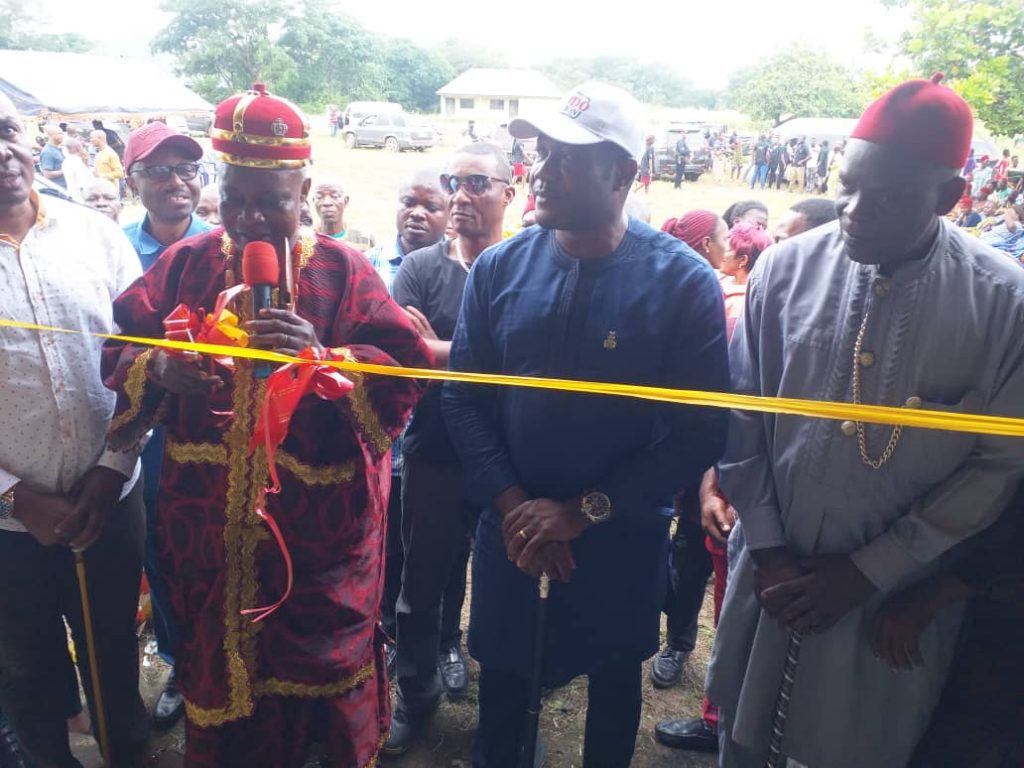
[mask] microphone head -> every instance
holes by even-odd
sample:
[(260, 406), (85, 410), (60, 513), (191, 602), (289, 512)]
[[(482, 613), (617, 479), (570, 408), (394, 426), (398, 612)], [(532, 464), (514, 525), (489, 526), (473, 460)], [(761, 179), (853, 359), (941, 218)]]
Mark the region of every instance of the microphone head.
[(242, 273), (244, 283), (249, 286), (260, 285), (278, 285), (280, 269), (276, 250), (272, 244), (264, 241), (253, 241), (245, 245), (242, 255)]

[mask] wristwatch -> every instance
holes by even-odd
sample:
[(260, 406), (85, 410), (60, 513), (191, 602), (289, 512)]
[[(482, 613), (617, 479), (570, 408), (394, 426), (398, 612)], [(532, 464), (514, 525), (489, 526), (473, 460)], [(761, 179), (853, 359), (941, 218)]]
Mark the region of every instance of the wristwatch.
[(13, 488), (0, 496), (0, 520), (10, 519), (13, 515), (14, 509), (14, 491)]
[(598, 524), (606, 521), (610, 518), (612, 509), (611, 500), (605, 493), (598, 491), (590, 491), (583, 494), (580, 507), (582, 513), (589, 519), (591, 523)]

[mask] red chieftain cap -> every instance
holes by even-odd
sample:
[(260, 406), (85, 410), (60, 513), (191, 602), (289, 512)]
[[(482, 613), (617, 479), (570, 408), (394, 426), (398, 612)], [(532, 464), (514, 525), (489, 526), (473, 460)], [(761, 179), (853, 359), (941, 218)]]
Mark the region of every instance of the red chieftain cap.
[(887, 92), (867, 107), (850, 137), (883, 145), (899, 147), (921, 159), (946, 168), (957, 169), (962, 168), (968, 156), (973, 130), (973, 117), (970, 105), (951, 89), (940, 84), (944, 74), (936, 73), (930, 80), (918, 79), (905, 82)]
[(230, 97), (217, 106), (211, 135), (213, 148), (220, 153), (222, 161), (230, 165), (274, 169), (303, 167), (308, 161), (311, 153), (308, 121), (300, 109), (287, 100), (268, 94), (264, 84), (256, 83), (251, 91)]

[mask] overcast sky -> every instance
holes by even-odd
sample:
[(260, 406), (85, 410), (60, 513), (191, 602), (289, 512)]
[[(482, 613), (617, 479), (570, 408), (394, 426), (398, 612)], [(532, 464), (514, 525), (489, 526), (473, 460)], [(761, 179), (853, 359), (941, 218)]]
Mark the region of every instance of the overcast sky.
[[(477, 0), (438, 0), (434, 2), (345, 0), (337, 6), (376, 32), (428, 43), (451, 36), (504, 50), (511, 64), (524, 67), (557, 56), (609, 54), (632, 56), (669, 65), (701, 86), (722, 87), (731, 72), (798, 42), (827, 50), (850, 66), (885, 66), (887, 59), (864, 55), (864, 37), (866, 30), (883, 39), (895, 39), (903, 25), (902, 12), (884, 8), (878, 0), (780, 0), (761, 2), (734, 0), (730, 3), (653, 0), (631, 3), (596, 0), (544, 0), (540, 2), (481, 2)], [(159, 9), (159, 0), (116, 0), (102, 4), (83, 4), (78, 0), (49, 0), (33, 7), (49, 17), (49, 31), (76, 31), (96, 41), (100, 52), (144, 56), (149, 41), (168, 19)], [(583, 6), (611, 10), (581, 12)]]

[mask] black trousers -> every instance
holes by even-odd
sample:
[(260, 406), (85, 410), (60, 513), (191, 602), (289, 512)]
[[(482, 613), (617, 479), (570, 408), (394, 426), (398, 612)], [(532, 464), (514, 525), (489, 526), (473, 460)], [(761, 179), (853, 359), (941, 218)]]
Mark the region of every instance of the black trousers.
[[(69, 623), (77, 652), (77, 659), (94, 723), (99, 723), (94, 700), (74, 556), (67, 547), (44, 547), (27, 533), (0, 532), (0, 671), (0, 706), (26, 751), (40, 768), (67, 768), (79, 765), (70, 752), (66, 721), (68, 696), (67, 641), (63, 620)], [(112, 513), (103, 535), (85, 554), (93, 625), (114, 768), (140, 765), (148, 734), (148, 717), (139, 693), (139, 667), (135, 620), (141, 575), (145, 529), (145, 515), (140, 482)]]
[[(438, 666), (439, 650), (448, 643), (457, 644), (460, 639), (458, 624), (464, 602), (470, 535), (469, 520), (471, 512), (462, 499), (463, 473), (459, 463), (437, 463), (406, 456), (403, 466), (402, 487), (402, 539), (404, 555), (401, 590), (396, 604), (398, 707), (412, 717), (433, 711), (443, 691)], [(442, 616), (449, 622), (447, 639), (442, 636)]]
[[(397, 635), (396, 605), (401, 591), (404, 562), (404, 553), (402, 541), (402, 484), (400, 475), (393, 475), (387, 514), (387, 528), (384, 595), (382, 609), (382, 625), (386, 634), (393, 640)], [(462, 637), (461, 616), (466, 594), (466, 567), (453, 566), (442, 600), (440, 644), (439, 651), (459, 645)], [(468, 547), (466, 553), (468, 559)]]
[(712, 559), (705, 546), (705, 534), (699, 522), (699, 500), (696, 492), (686, 491), (682, 497), (681, 508), (672, 544), (670, 559), (670, 582), (664, 610), (667, 617), (668, 645), (674, 650), (689, 653), (693, 651), (697, 638), (699, 614), (703, 603), (707, 582), (713, 571)]
[[(632, 759), (640, 719), (642, 702), (640, 661), (624, 661), (611, 656), (612, 660), (590, 673), (588, 687), (588, 700), (584, 740), (583, 768), (628, 768)], [(473, 768), (519, 768), (529, 694), (529, 680), (514, 674), (482, 667), (479, 679), (479, 721), (473, 744)]]
[(681, 185), (684, 176), (686, 163), (685, 158), (681, 160), (677, 160), (675, 170), (674, 183), (674, 187), (678, 189)]

